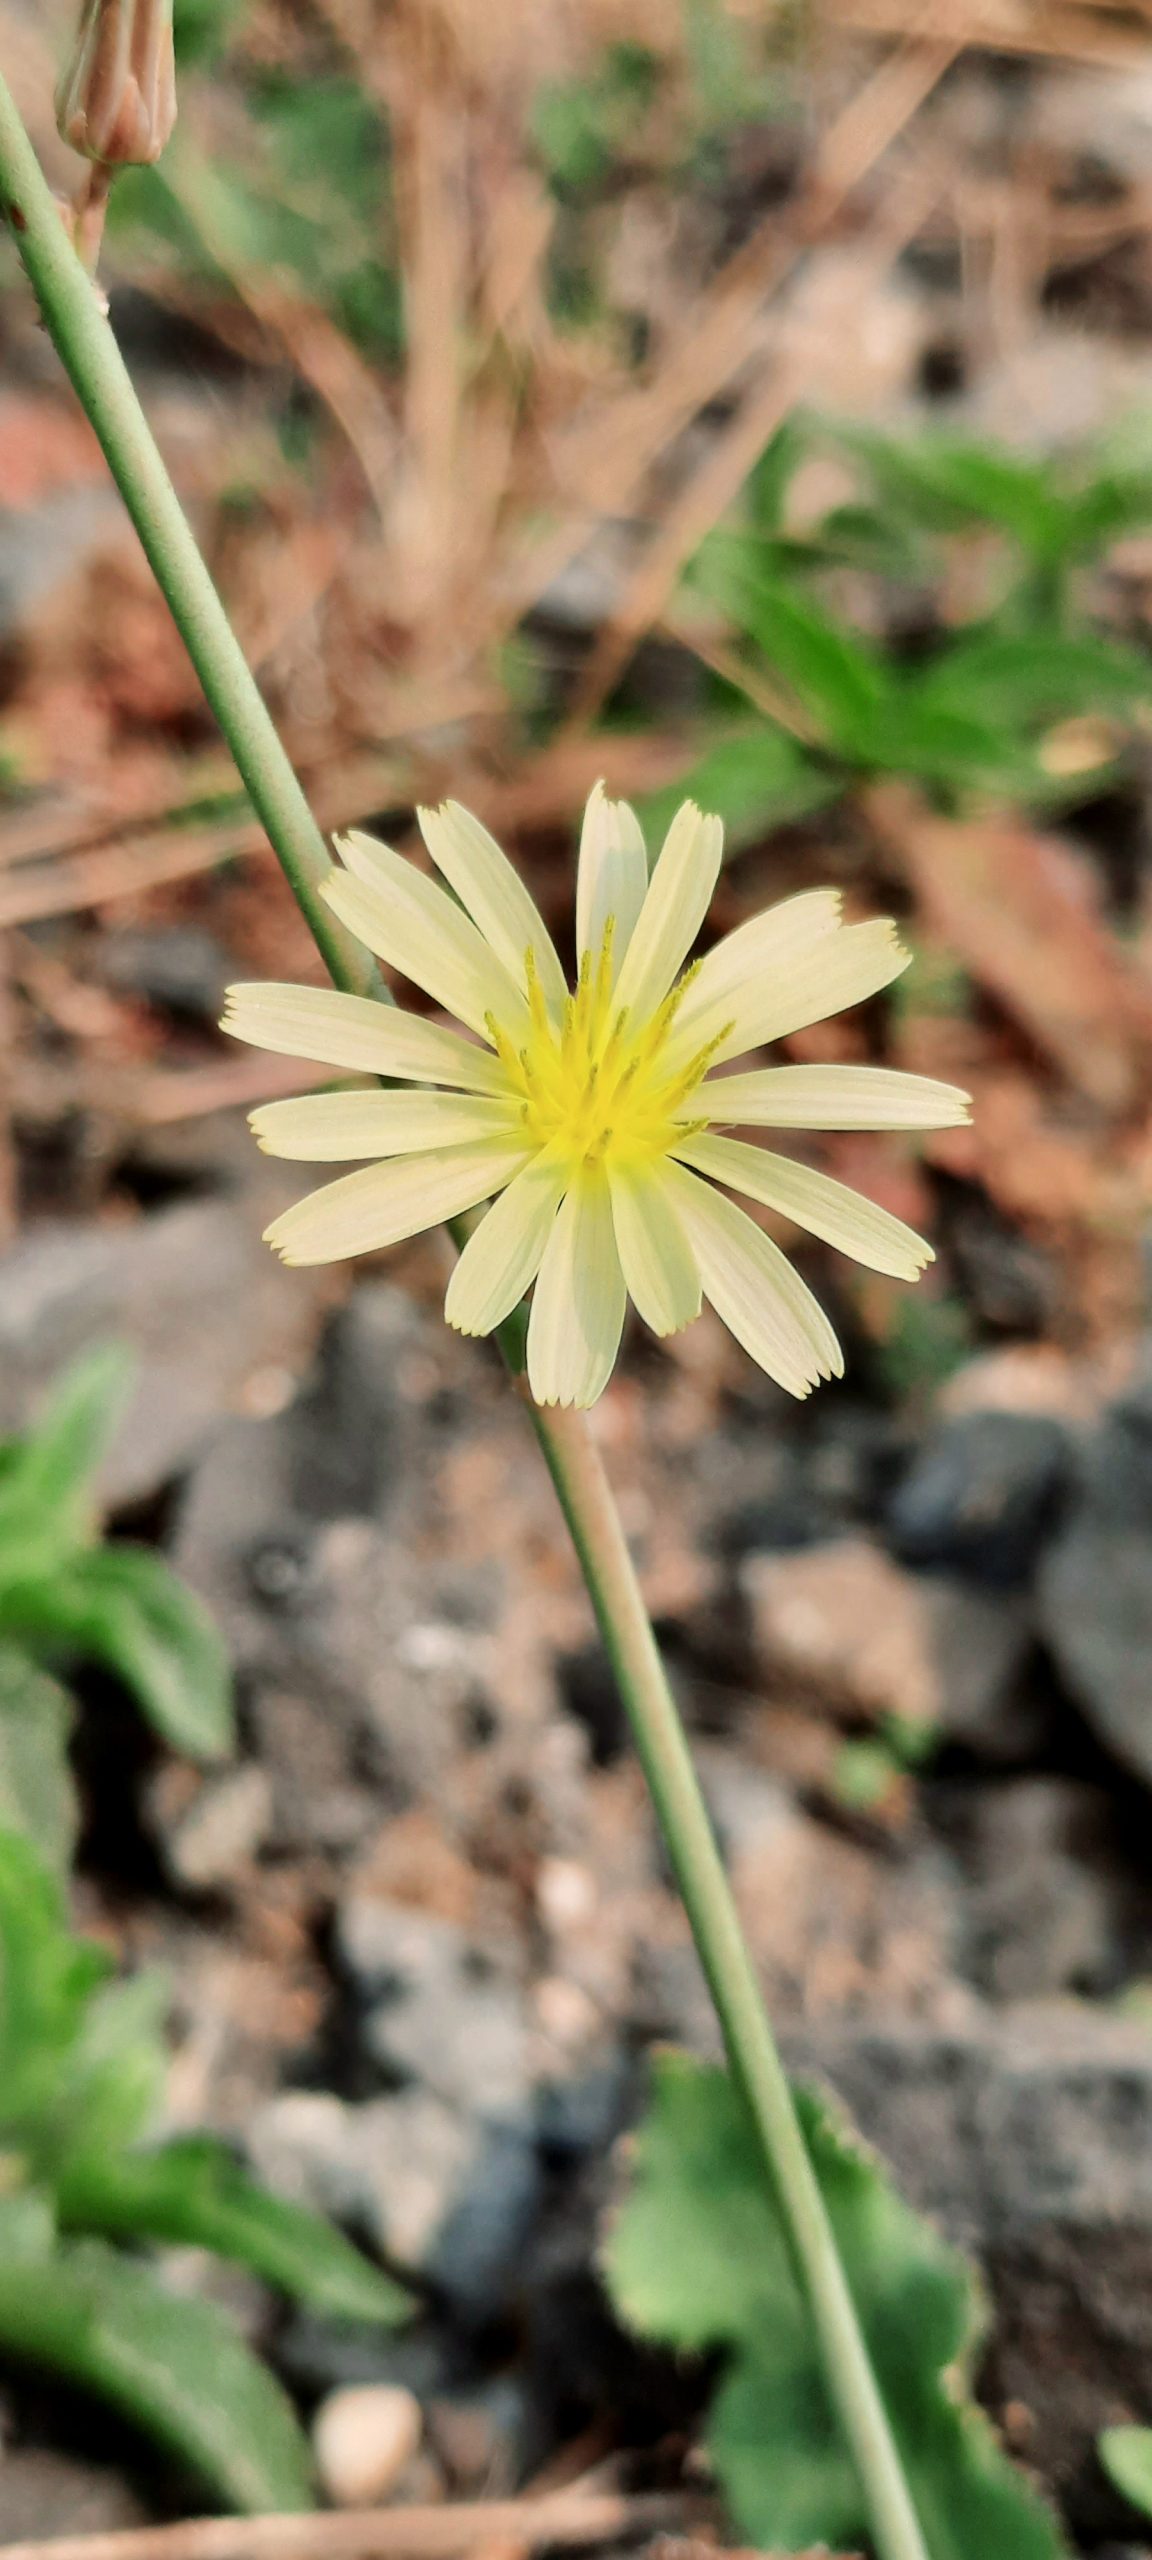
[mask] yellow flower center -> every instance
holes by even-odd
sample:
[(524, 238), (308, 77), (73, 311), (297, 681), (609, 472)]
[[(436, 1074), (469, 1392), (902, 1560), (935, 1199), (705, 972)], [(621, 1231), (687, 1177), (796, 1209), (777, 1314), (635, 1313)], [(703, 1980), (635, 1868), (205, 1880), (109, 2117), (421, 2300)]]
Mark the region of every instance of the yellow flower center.
[(614, 918), (608, 917), (598, 955), (583, 955), (576, 992), (568, 997), (560, 1025), (549, 1014), (531, 947), (524, 956), (531, 1025), (527, 1040), (519, 1047), (492, 1015), (487, 1018), (490, 1037), (522, 1098), (522, 1117), (531, 1142), (563, 1163), (570, 1177), (594, 1165), (644, 1168), (684, 1141), (695, 1124), (684, 1118), (684, 1106), (702, 1079), (719, 1037), (686, 1061), (670, 1059), (671, 1034), (680, 1003), (698, 964), (689, 967), (655, 1013), (639, 1023), (613, 1001)]

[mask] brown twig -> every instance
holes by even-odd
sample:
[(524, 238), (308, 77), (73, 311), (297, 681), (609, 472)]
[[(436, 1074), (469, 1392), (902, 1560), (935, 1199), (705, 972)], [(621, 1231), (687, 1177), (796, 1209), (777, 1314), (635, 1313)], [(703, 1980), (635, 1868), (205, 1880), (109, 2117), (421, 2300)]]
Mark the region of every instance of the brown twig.
[(689, 2520), (683, 2496), (598, 2494), (576, 2491), (552, 2496), (332, 2513), (213, 2518), (1, 2546), (0, 2560), (454, 2560), (496, 2537), (514, 2539), (519, 2549), (590, 2548), (605, 2542), (685, 2529)]

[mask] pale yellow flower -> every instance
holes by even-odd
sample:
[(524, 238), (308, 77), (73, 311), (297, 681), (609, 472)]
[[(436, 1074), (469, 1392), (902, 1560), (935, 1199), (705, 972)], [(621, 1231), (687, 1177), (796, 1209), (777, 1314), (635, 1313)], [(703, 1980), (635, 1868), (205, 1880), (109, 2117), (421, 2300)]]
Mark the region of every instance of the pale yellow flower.
[(523, 883), (487, 830), (457, 803), (419, 814), (424, 840), (453, 897), (385, 845), (357, 832), (337, 844), (344, 865), (323, 887), (335, 915), (373, 952), (465, 1025), (473, 1038), (406, 1011), (332, 991), (259, 983), (230, 989), (224, 1027), (257, 1046), (399, 1081), (417, 1090), (334, 1091), (264, 1106), (252, 1115), (253, 1130), (269, 1153), (302, 1160), (374, 1160), (306, 1197), (275, 1220), (267, 1238), (290, 1264), (318, 1263), (375, 1251), (491, 1200), (455, 1267), (446, 1297), (447, 1320), (467, 1335), (489, 1334), (533, 1286), (527, 1350), (529, 1386), (538, 1403), (591, 1405), (614, 1367), (629, 1297), (657, 1336), (690, 1324), (707, 1298), (752, 1358), (797, 1397), (844, 1367), (832, 1325), (780, 1249), (725, 1193), (742, 1192), (878, 1271), (911, 1281), (932, 1258), (930, 1247), (894, 1216), (826, 1175), (720, 1131), (736, 1127), (830, 1130), (938, 1128), (967, 1119), (967, 1098), (952, 1086), (877, 1067), (781, 1065), (725, 1076), (725, 1062), (863, 1001), (908, 965), (889, 920), (844, 925), (836, 891), (800, 893), (742, 925), (693, 966), (684, 966), (710, 905), (722, 854), (721, 822), (686, 803), (673, 822), (650, 877), (636, 815), (596, 788), (585, 812), (577, 879), (578, 984), (571, 993), (552, 939)]

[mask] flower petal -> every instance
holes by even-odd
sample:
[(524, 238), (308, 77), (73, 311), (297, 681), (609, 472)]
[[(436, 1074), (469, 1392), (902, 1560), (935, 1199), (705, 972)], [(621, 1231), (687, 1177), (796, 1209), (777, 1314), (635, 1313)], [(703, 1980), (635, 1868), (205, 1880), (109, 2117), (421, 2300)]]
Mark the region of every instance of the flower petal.
[(550, 1012), (556, 1020), (562, 1019), (568, 991), (563, 969), (546, 925), (528, 890), (504, 852), (482, 823), (460, 804), (450, 800), (437, 809), (418, 809), (417, 816), (429, 854), (490, 946), (518, 986), (523, 988), (526, 950), (533, 950), (537, 974)]
[(705, 919), (719, 871), (723, 846), (723, 827), (718, 817), (703, 815), (694, 803), (686, 802), (673, 820), (653, 871), (617, 982), (617, 1000), (639, 1021), (657, 1008), (667, 994)]
[(319, 1094), (267, 1104), (250, 1114), (249, 1124), (264, 1152), (290, 1159), (334, 1162), (343, 1159), (391, 1157), (506, 1136), (524, 1144), (522, 1115), (515, 1101), (429, 1091), (370, 1090)]
[(722, 1137), (698, 1136), (677, 1151), (679, 1159), (701, 1173), (768, 1206), (872, 1270), (913, 1282), (935, 1257), (932, 1248), (907, 1225), (859, 1193), (816, 1170), (745, 1143)]
[(741, 1209), (684, 1168), (669, 1165), (669, 1178), (674, 1181), (676, 1202), (701, 1269), (704, 1293), (749, 1355), (787, 1391), (802, 1399), (821, 1378), (843, 1375), (843, 1359), (836, 1337), (822, 1309), (779, 1249)]
[(549, 1234), (536, 1283), (528, 1331), (527, 1360), (530, 1390), (536, 1403), (587, 1406), (595, 1402), (611, 1375), (620, 1341), (626, 1304), (624, 1279), (615, 1242), (607, 1180), (602, 1172), (585, 1173), (564, 1199)]
[(508, 1074), (498, 1059), (459, 1034), (390, 1004), (331, 990), (290, 984), (249, 982), (228, 988), (221, 1027), (244, 1042), (281, 1054), (303, 1057), (339, 1068), (416, 1081), (433, 1081), (499, 1096), (509, 1090)]
[(617, 977), (645, 900), (648, 886), (647, 860), (642, 831), (632, 808), (627, 803), (609, 801), (602, 782), (597, 782), (586, 805), (577, 868), (576, 933), (578, 959), (600, 952), (608, 916), (614, 917), (613, 974)]
[[(790, 971), (798, 955), (838, 929), (842, 902), (838, 891), (821, 888), (780, 902), (729, 933), (706, 955), (684, 998), (675, 1020), (676, 1055), (692, 1053), (738, 1024), (751, 1001), (758, 1004), (779, 984), (772, 973)], [(725, 1046), (724, 1054), (738, 1054), (738, 1048)], [(751, 1045), (742, 1039), (737, 1047)]]
[(490, 1012), (516, 1037), (528, 1025), (525, 997), (473, 923), (444, 891), (391, 848), (357, 831), (335, 841), (348, 870), (334, 872), (322, 885), (322, 894), (343, 923), (371, 950), (484, 1036)]
[[(779, 969), (756, 964), (732, 988), (725, 1017), (731, 1026), (713, 1053), (716, 1063), (830, 1017), (878, 992), (909, 965), (911, 955), (900, 946), (892, 920), (877, 919), (820, 932), (789, 956)], [(681, 1052), (690, 1030), (696, 1029), (689, 1008), (694, 987), (685, 999), (683, 1023), (677, 1022), (677, 1055)]]
[(971, 1116), (970, 1098), (959, 1088), (911, 1073), (867, 1066), (843, 1065), (795, 1065), (706, 1080), (691, 1105), (698, 1117), (701, 1101), (707, 1102), (711, 1120), (728, 1125), (830, 1130), (933, 1129), (966, 1124)]
[(448, 1322), (467, 1335), (487, 1335), (510, 1313), (535, 1279), (564, 1188), (566, 1171), (545, 1155), (539, 1155), (519, 1172), (486, 1213), (465, 1246), (450, 1280), (444, 1310)]
[(431, 1151), (427, 1154), (369, 1165), (313, 1192), (280, 1215), (267, 1230), (265, 1238), (292, 1265), (323, 1263), (379, 1250), (460, 1213), (503, 1188), (524, 1165), (525, 1149), (508, 1141), (490, 1141)]
[(628, 1293), (646, 1324), (660, 1337), (675, 1332), (694, 1320), (700, 1311), (702, 1296), (700, 1274), (671, 1190), (660, 1169), (638, 1167), (627, 1170), (611, 1168), (609, 1177), (615, 1237)]

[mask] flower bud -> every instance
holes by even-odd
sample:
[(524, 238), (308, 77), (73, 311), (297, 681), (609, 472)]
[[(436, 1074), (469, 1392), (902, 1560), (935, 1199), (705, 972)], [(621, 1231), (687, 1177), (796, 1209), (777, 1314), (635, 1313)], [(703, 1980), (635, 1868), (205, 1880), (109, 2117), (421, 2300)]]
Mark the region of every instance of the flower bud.
[(172, 132), (176, 111), (172, 0), (86, 0), (73, 53), (59, 84), (56, 100), (58, 128), (64, 140), (90, 160), (108, 166), (156, 161)]

